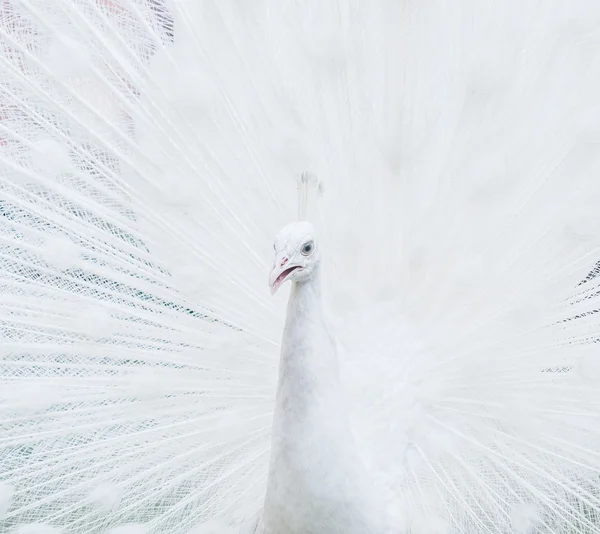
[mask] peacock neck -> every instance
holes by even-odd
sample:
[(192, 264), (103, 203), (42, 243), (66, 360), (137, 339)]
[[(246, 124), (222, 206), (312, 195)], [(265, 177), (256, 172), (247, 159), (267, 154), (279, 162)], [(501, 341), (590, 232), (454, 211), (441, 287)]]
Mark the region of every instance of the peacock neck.
[(357, 454), (346, 411), (346, 405), (340, 382), (335, 344), (326, 327), (321, 298), (320, 273), (316, 270), (308, 280), (294, 283), (290, 295), (282, 344), (277, 395), (274, 417), (269, 474), (263, 517), (265, 534), (312, 534), (316, 532), (327, 532), (331, 534), (378, 534), (383, 531), (378, 527), (382, 516), (374, 504), (372, 487)]
[(303, 401), (310, 400), (315, 401), (333, 397), (340, 399), (338, 361), (333, 339), (325, 324), (321, 290), (321, 271), (317, 266), (308, 280), (293, 282), (288, 302), (287, 315), (282, 342), (280, 365), (278, 394), (292, 393), (299, 410)]
[(321, 298), (320, 273), (317, 268), (308, 280), (294, 283), (290, 293), (286, 321), (282, 341), (277, 395), (273, 427), (272, 462), (286, 462), (289, 470), (306, 468), (302, 463), (310, 454), (321, 454), (317, 451), (308, 451), (318, 443), (328, 443), (330, 450), (337, 446), (348, 448), (349, 430), (340, 383), (337, 357), (334, 343), (325, 323)]

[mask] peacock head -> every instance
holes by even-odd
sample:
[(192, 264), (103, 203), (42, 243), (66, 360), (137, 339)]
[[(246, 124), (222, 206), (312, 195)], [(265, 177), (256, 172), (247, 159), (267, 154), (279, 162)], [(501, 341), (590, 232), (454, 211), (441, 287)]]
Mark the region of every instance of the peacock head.
[(270, 291), (273, 295), (285, 281), (290, 280), (301, 281), (309, 279), (319, 261), (319, 253), (316, 243), (313, 225), (305, 221), (289, 223), (279, 232), (274, 241), (275, 259), (269, 278)]

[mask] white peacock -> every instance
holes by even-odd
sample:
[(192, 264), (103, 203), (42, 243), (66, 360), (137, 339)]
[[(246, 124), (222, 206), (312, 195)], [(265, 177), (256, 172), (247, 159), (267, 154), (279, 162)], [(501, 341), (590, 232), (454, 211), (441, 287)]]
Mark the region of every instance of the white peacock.
[[(598, 95), (600, 91), (600, 5), (596, 0), (415, 1), (364, 0), (1, 0), (0, 15), (0, 534), (181, 534), (242, 529), (273, 534), (383, 532), (422, 534), (593, 534), (600, 530), (600, 326), (599, 302), (600, 170)], [(294, 279), (271, 297), (265, 282), (268, 266), (275, 260), (274, 286), (281, 274)], [(299, 176), (301, 221), (286, 226), (296, 210)]]

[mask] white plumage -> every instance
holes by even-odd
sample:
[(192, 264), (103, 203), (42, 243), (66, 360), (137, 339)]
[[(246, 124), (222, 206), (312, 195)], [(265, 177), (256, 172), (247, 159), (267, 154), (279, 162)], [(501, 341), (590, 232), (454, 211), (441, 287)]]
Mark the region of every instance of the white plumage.
[[(590, 534), (600, 531), (600, 331), (598, 262), (600, 258), (599, 174), (600, 4), (591, 0), (430, 1), (146, 0), (3, 0), (0, 11), (0, 532), (27, 534), (192, 534), (262, 528), (268, 533), (392, 531), (416, 534)], [(285, 295), (269, 296), (266, 273), (283, 249), (272, 237), (298, 214), (314, 224), (323, 304), (290, 302), (285, 332)], [(281, 408), (285, 399), (315, 407), (301, 425)], [(312, 364), (276, 385), (299, 354), (310, 355)]]

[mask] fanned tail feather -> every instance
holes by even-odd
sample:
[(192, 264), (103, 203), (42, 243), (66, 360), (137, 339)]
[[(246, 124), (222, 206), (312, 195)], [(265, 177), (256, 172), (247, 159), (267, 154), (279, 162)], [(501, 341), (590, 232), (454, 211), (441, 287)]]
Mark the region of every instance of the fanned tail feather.
[(424, 534), (593, 534), (600, 528), (600, 361), (599, 357), (600, 162), (597, 96), (600, 92), (600, 3), (531, 0), (434, 2), (230, 0), (4, 0), (0, 12), (0, 532), (33, 525), (67, 534), (190, 533), (197, 529), (236, 528), (260, 508), (264, 496), (284, 297), (269, 298), (266, 282), (274, 233), (296, 215), (314, 222), (323, 243), (326, 289), (342, 351), (342, 372), (364, 460), (381, 481), (396, 528)]

